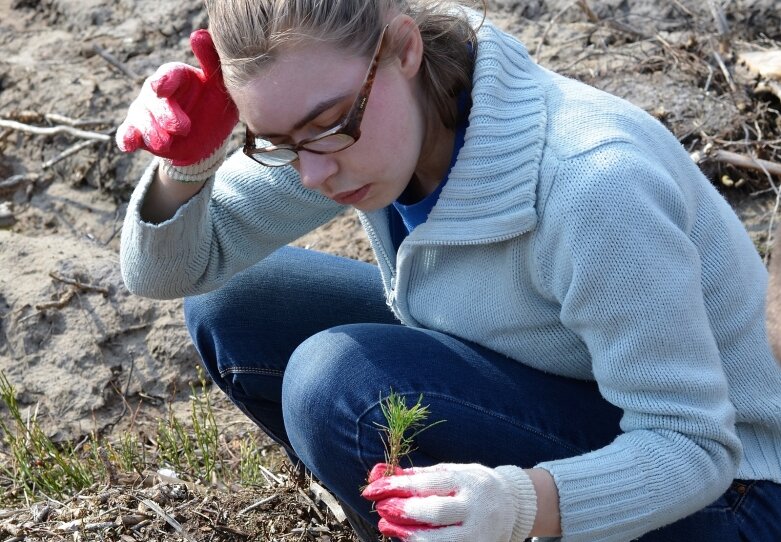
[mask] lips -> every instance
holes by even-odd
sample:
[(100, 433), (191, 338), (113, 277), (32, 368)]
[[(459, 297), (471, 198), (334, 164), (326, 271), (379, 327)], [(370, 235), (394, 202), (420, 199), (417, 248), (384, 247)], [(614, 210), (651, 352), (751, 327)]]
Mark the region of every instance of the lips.
[(355, 190), (342, 192), (335, 195), (331, 198), (338, 203), (344, 205), (353, 205), (361, 201), (366, 195), (369, 189), (369, 185), (365, 185)]

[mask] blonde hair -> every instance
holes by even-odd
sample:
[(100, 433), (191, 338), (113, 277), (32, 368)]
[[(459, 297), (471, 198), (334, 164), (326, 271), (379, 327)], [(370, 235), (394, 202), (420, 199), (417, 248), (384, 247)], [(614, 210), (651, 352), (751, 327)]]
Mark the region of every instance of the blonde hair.
[[(445, 126), (453, 128), (459, 118), (454, 99), (462, 90), (471, 90), (471, 78), (477, 44), (475, 29), (470, 25), (463, 7), (465, 2), (430, 0), (205, 0), (211, 33), (220, 58), (226, 85), (231, 88), (241, 88), (252, 80), (286, 46), (306, 40), (323, 41), (359, 55), (369, 56), (388, 17), (393, 14), (406, 14), (414, 20), (421, 32), (424, 48), (421, 70), (421, 82), (428, 101), (434, 107)], [(485, 12), (485, 0), (480, 3)]]

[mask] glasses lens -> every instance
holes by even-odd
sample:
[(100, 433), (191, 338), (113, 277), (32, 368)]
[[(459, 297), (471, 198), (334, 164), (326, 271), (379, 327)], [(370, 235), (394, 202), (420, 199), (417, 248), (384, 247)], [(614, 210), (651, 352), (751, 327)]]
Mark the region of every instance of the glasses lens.
[(268, 152), (253, 153), (252, 158), (263, 165), (271, 167), (277, 167), (287, 165), (294, 161), (299, 157), (295, 151), (287, 149), (276, 149)]
[(355, 139), (350, 135), (341, 133), (337, 133), (306, 143), (303, 147), (304, 149), (320, 153), (331, 153), (340, 151), (355, 143)]

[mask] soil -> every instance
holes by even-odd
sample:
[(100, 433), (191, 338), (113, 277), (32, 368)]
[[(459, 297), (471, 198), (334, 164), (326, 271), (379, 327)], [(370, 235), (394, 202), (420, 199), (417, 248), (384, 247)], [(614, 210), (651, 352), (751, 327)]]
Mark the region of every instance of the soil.
[[(149, 154), (120, 154), (111, 140), (96, 140), (64, 158), (61, 154), (86, 140), (68, 133), (37, 135), (0, 125), (0, 369), (16, 388), (21, 406), (37, 410), (39, 419), (55, 440), (73, 440), (93, 431), (107, 437), (134, 424), (153, 423), (170, 406), (187, 405), (187, 391), (196, 379), (197, 356), (183, 326), (181, 300), (160, 301), (134, 297), (123, 287), (118, 266), (119, 231), (131, 190), (149, 161)], [(739, 63), (741, 52), (781, 49), (781, 17), (776, 0), (735, 0), (720, 8), (719, 3), (690, 0), (515, 1), (489, 0), (489, 19), (520, 37), (540, 64), (631, 100), (667, 124), (737, 210), (762, 254), (769, 252), (776, 197), (768, 174), (750, 169), (740, 169), (715, 158), (717, 149), (781, 163), (781, 107), (776, 94), (757, 90), (758, 76)], [(191, 31), (208, 23), (200, 0), (0, 0), (0, 118), (39, 127), (70, 126), (111, 137), (145, 78), (164, 62), (178, 60), (195, 63), (187, 41)], [(354, 214), (348, 213), (296, 242), (302, 246), (371, 261), (371, 252)], [(221, 423), (246, 422), (239, 411), (223, 403)], [(219, 503), (220, 510), (239, 510), (247, 504), (240, 498)], [(304, 534), (312, 539), (349, 540), (349, 534)], [(129, 412), (141, 406), (131, 423)]]

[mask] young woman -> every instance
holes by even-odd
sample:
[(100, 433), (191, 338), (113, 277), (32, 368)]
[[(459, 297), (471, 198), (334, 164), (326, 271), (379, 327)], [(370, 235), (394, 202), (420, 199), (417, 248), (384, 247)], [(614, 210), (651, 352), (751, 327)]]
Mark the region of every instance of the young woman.
[[(630, 104), (534, 65), (523, 45), (464, 7), (428, 0), (206, 0), (211, 30), (194, 32), (190, 42), (202, 68), (165, 64), (144, 85), (116, 136), (120, 149), (146, 149), (157, 156), (131, 199), (122, 235), (122, 271), (129, 290), (159, 299), (186, 296), (186, 321), (212, 379), (246, 414), (329, 487), (343, 501), (363, 539), (371, 540), (373, 523), (385, 534), (406, 541), (520, 541), (531, 536), (560, 536), (566, 541), (781, 540), (781, 367), (771, 353), (764, 326), (765, 269), (738, 218), (663, 125)], [(422, 393), (433, 421), (446, 420), (420, 435), (408, 469), (381, 477), (380, 401), (391, 389), (413, 403)], [(356, 208), (376, 254), (377, 266), (284, 246), (340, 213), (347, 205)], [(246, 147), (224, 160), (228, 137), (240, 118), (246, 127)]]

